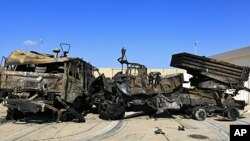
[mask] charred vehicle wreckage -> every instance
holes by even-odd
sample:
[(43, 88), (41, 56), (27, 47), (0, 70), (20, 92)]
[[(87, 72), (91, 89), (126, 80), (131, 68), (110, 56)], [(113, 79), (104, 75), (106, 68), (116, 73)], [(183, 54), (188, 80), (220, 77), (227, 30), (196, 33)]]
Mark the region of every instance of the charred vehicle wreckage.
[[(163, 75), (159, 72), (148, 72), (148, 69), (142, 64), (128, 62), (126, 55), (126, 48), (121, 50), (122, 55), (118, 60), (122, 67), (120, 72), (116, 73), (111, 79), (102, 74), (95, 78), (94, 73), (97, 69), (86, 61), (78, 58), (70, 58), (66, 56), (69, 52), (70, 44), (60, 44), (62, 53), (60, 56), (60, 49), (53, 49), (54, 55), (40, 53), (31, 51), (31, 52), (17, 50), (11, 53), (9, 57), (5, 59), (5, 64), (0, 73), (0, 96), (2, 103), (8, 108), (6, 120), (16, 120), (21, 118), (28, 117), (32, 114), (43, 113), (51, 113), (53, 121), (76, 121), (81, 122), (85, 121), (83, 114), (88, 112), (92, 108), (96, 108), (100, 118), (110, 120), (115, 120), (124, 118), (126, 111), (141, 111), (152, 114), (159, 114), (168, 111), (177, 111), (181, 113), (186, 114), (198, 120), (204, 120), (208, 115), (219, 114), (232, 120), (236, 120), (239, 116), (239, 109), (243, 109), (245, 105), (244, 101), (235, 100), (234, 96), (238, 95), (240, 90), (250, 91), (249, 89), (244, 87), (244, 82), (248, 80), (250, 68), (236, 65), (201, 56), (194, 55), (186, 53), (173, 54), (170, 66), (187, 70), (186, 71), (193, 76), (189, 81), (191, 85), (190, 89), (183, 87), (184, 80), (184, 76), (180, 73), (168, 75)], [(68, 46), (68, 51), (63, 49)]]
[(200, 120), (205, 120), (206, 116), (214, 113), (218, 113), (227, 118), (231, 120), (235, 120), (240, 117), (238, 109), (244, 109), (245, 105), (245, 100), (235, 100), (234, 97), (242, 90), (250, 92), (249, 88), (244, 87), (244, 82), (248, 80), (249, 76), (250, 68), (248, 67), (244, 67), (229, 63), (202, 56), (195, 55), (186, 53), (181, 53), (172, 55), (171, 66), (183, 69), (193, 76), (189, 79), (192, 88), (183, 88), (183, 92), (181, 93), (179, 98), (183, 105), (181, 109), (184, 113), (190, 113), (195, 119)]
[[(94, 78), (93, 71), (95, 67), (83, 60), (78, 58), (71, 58), (67, 57), (71, 45), (62, 43), (61, 45), (62, 55), (59, 56), (60, 50), (57, 48), (53, 50), (54, 55), (40, 53), (31, 51), (31, 52), (16, 50), (10, 54), (9, 58), (6, 58), (4, 68), (1, 72), (0, 77), (0, 92), (2, 101), (8, 109), (6, 118), (7, 120), (18, 119), (28, 116), (33, 113), (34, 114), (41, 112), (48, 112), (52, 114), (55, 121), (74, 120), (81, 122), (85, 121), (84, 117), (80, 114), (84, 111), (85, 105), (84, 96), (88, 89), (89, 82)], [(68, 47), (67, 52), (62, 48)]]
[[(240, 90), (244, 90), (249, 91), (249, 89), (244, 87), (244, 82), (248, 80), (250, 68), (248, 67), (243, 67), (209, 58), (185, 53), (176, 54), (172, 56), (171, 66), (183, 69), (193, 76), (190, 80), (192, 88), (185, 88), (181, 85), (184, 83), (183, 74), (174, 74), (163, 76), (158, 72), (153, 72), (147, 73), (147, 69), (144, 65), (136, 63), (132, 63), (128, 61), (125, 55), (126, 51), (123, 47), (122, 52), (122, 57), (117, 60), (122, 64), (122, 71), (115, 74), (112, 79), (107, 78), (103, 75), (100, 76), (93, 81), (90, 86), (89, 92), (91, 99), (90, 103), (97, 106), (101, 118), (106, 119), (120, 119), (124, 117), (125, 111), (134, 110), (139, 110), (147, 112), (152, 112), (156, 114), (162, 113), (166, 111), (171, 111), (176, 110), (197, 120), (204, 120), (208, 115), (219, 114), (231, 120), (235, 120), (240, 117), (238, 109), (244, 109), (245, 105), (245, 101), (235, 100), (234, 98)], [(126, 68), (123, 68), (125, 64)]]
[[(122, 64), (122, 67), (122, 71), (115, 74), (112, 79), (107, 78), (103, 75), (100, 75), (96, 80), (91, 83), (89, 90), (90, 103), (98, 108), (98, 113), (100, 114), (100, 118), (113, 120), (120, 119), (124, 117), (125, 111), (130, 110), (138, 110), (148, 112), (162, 113), (169, 109), (180, 109), (181, 104), (178, 98), (178, 93), (182, 86), (183, 80), (183, 74), (176, 74), (163, 77), (161, 75), (159, 72), (152, 72), (148, 74), (145, 66), (141, 64), (128, 62), (125, 55), (126, 50), (123, 47), (122, 52), (122, 57), (117, 60)], [(123, 66), (126, 65), (124, 70)]]

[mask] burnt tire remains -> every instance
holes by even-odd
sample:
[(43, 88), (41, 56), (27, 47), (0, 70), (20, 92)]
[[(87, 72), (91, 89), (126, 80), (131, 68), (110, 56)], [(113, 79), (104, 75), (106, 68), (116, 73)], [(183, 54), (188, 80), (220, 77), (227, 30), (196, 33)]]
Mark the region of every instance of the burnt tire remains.
[(68, 109), (67, 111), (63, 112), (60, 118), (61, 121), (72, 121), (81, 122), (85, 122), (85, 118), (75, 110), (73, 109)]
[(124, 104), (123, 104), (120, 102), (114, 102), (109, 100), (105, 100), (101, 103), (100, 103), (98, 107), (99, 117), (106, 120), (115, 120), (122, 119), (124, 117), (125, 113), (125, 109)]
[(225, 109), (223, 113), (223, 116), (229, 119), (230, 120), (237, 120), (240, 116), (240, 114), (237, 108), (233, 107), (229, 107)]
[(205, 109), (201, 107), (195, 107), (192, 112), (192, 117), (197, 120), (200, 121), (202, 121), (206, 119), (207, 115), (207, 113)]
[(7, 111), (6, 120), (17, 120), (23, 118), (23, 114), (19, 111), (16, 109), (8, 109)]

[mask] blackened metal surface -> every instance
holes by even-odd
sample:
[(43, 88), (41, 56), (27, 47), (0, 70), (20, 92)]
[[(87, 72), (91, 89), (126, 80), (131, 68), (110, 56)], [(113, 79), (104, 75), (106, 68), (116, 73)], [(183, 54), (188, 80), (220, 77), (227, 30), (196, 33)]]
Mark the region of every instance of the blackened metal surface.
[(203, 56), (199, 56), (191, 54), (185, 53), (180, 53), (178, 54), (174, 54), (172, 57), (171, 63), (170, 65), (174, 67), (181, 68), (187, 70), (187, 72), (193, 75), (194, 76), (203, 76), (217, 80), (227, 84), (233, 84), (237, 85), (243, 81), (247, 81), (248, 80), (250, 68), (248, 67), (239, 66), (237, 65), (213, 59)]

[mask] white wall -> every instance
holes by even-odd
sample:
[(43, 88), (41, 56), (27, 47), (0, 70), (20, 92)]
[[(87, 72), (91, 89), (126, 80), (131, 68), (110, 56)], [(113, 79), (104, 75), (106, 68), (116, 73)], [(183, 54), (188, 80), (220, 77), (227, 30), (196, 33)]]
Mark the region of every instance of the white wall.
[(189, 79), (193, 76), (189, 74), (185, 72), (184, 74), (183, 72), (184, 77), (184, 81), (189, 82), (189, 83), (185, 83), (184, 82), (183, 87), (188, 88), (192, 87), (191, 86), (189, 81)]
[[(250, 93), (246, 91), (241, 91), (240, 90), (239, 95), (238, 95), (234, 98), (237, 100), (245, 100), (245, 101), (249, 106), (250, 102)], [(250, 78), (249, 76), (249, 80), (246, 82), (245, 83), (245, 87), (250, 88), (250, 80), (249, 82)]]
[[(165, 75), (172, 74), (181, 73), (185, 74), (186, 72), (185, 70), (181, 69), (148, 69), (148, 73), (153, 72), (159, 72), (162, 74), (160, 75)], [(110, 77), (110, 78), (114, 76), (116, 73), (121, 71), (121, 68), (99, 68), (99, 72), (102, 73), (104, 73), (106, 77)], [(96, 74), (95, 72), (95, 76), (98, 76), (97, 72)], [(124, 70), (125, 72), (125, 69)], [(185, 75), (184, 76), (185, 78)]]

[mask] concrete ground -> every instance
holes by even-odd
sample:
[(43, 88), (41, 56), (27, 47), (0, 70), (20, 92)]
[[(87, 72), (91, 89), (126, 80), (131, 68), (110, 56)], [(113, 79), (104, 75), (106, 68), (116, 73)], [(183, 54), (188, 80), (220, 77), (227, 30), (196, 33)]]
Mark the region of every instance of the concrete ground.
[[(198, 121), (191, 119), (186, 119), (179, 115), (169, 116), (162, 115), (157, 118), (150, 118), (147, 116), (140, 116), (132, 118), (122, 120), (118, 121), (107, 121), (99, 119), (97, 115), (93, 114), (88, 114), (86, 117), (86, 122), (84, 123), (65, 122), (61, 123), (45, 123), (41, 124), (20, 122), (6, 122), (0, 123), (0, 133), (1, 141), (17, 140), (20, 141), (24, 140), (25, 141), (40, 141), (44, 140), (57, 141), (57, 140), (64, 141), (72, 140), (87, 141), (103, 140), (104, 141), (146, 141), (150, 140), (165, 141), (197, 141), (201, 140), (208, 141), (216, 141), (229, 140), (229, 124), (250, 124), (250, 112), (245, 111), (246, 114), (242, 114), (243, 118), (236, 121), (229, 121), (225, 120), (220, 117), (214, 117), (208, 118), (204, 121)], [(6, 109), (0, 105), (0, 118), (4, 119), (6, 113)], [(161, 131), (157, 129), (161, 129), (162, 134), (155, 134), (156, 130)], [(185, 131), (177, 129), (183, 127)]]

